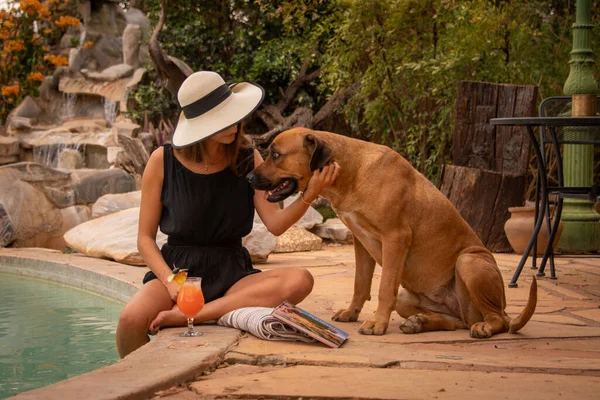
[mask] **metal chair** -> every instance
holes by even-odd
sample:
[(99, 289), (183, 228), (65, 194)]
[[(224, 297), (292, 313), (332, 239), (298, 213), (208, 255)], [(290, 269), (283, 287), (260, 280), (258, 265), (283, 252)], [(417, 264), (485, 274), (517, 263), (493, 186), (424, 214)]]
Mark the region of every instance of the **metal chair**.
[[(547, 261), (550, 260), (551, 279), (556, 279), (554, 257), (553, 244), (560, 221), (564, 198), (573, 198), (586, 199), (591, 201), (600, 202), (600, 184), (595, 181), (593, 185), (586, 187), (565, 187), (562, 163), (561, 144), (600, 145), (600, 127), (548, 127), (540, 126), (540, 141), (541, 153), (544, 159), (547, 145), (551, 145), (556, 158), (557, 174), (557, 185), (547, 185), (547, 194), (557, 194), (557, 202), (555, 209), (554, 223), (552, 227), (549, 201), (546, 204), (546, 210), (543, 210), (546, 218), (546, 224), (549, 234), (548, 243), (541, 261), (537, 276), (545, 276), (544, 272)], [(539, 107), (539, 117), (571, 117), (572, 100), (570, 96), (555, 96), (544, 99)], [(540, 187), (537, 183), (535, 198), (535, 219), (537, 220), (540, 211), (539, 207)], [(532, 268), (536, 270), (537, 244), (537, 239), (534, 243), (532, 258)], [(600, 96), (597, 97), (599, 114), (600, 116)], [(548, 179), (538, 175), (538, 184), (540, 179)], [(543, 159), (546, 166), (547, 160)]]

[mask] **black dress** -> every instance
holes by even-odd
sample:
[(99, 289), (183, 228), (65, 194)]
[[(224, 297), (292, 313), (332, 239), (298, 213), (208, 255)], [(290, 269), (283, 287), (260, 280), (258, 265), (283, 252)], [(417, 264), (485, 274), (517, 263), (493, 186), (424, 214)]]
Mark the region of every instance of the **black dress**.
[[(242, 238), (252, 231), (254, 215), (253, 190), (245, 178), (246, 173), (254, 169), (254, 156), (253, 149), (241, 149), (239, 157), (240, 173), (239, 177), (230, 167), (212, 174), (198, 174), (186, 168), (174, 155), (171, 144), (164, 144), (164, 177), (161, 195), (162, 213), (159, 225), (160, 230), (168, 236), (168, 240), (160, 250), (171, 270), (175, 267), (189, 269), (188, 276), (202, 276), (202, 288), (206, 302), (222, 297), (231, 286), (243, 277), (261, 271), (253, 268), (248, 250), (242, 246)], [(156, 278), (154, 273), (148, 272), (144, 278), (144, 283)]]

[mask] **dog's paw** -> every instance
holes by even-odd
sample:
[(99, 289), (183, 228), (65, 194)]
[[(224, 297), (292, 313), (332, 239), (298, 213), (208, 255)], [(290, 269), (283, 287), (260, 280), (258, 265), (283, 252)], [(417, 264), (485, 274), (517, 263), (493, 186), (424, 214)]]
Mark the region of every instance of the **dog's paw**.
[(333, 320), (341, 322), (353, 322), (357, 321), (359, 314), (356, 310), (344, 309), (340, 309), (332, 316), (332, 320)]
[(470, 329), (470, 336), (473, 338), (488, 338), (492, 336), (492, 332), (491, 327), (488, 323), (484, 322), (479, 322), (474, 324), (473, 324)]
[(414, 315), (409, 317), (400, 325), (400, 329), (403, 333), (408, 334), (413, 334), (422, 332), (422, 322), (418, 313)]
[(365, 335), (381, 335), (385, 334), (387, 330), (388, 324), (387, 322), (383, 323), (384, 322), (370, 321), (365, 321), (359, 329), (359, 333)]

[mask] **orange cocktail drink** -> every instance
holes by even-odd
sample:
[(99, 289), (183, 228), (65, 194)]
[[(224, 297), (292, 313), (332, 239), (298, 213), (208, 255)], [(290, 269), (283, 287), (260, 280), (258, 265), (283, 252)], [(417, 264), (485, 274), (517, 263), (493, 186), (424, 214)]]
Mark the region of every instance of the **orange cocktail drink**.
[(188, 330), (179, 336), (199, 336), (203, 334), (193, 329), (193, 322), (194, 318), (202, 309), (204, 305), (204, 298), (201, 287), (201, 278), (197, 277), (188, 277), (180, 289), (177, 300), (177, 305), (180, 310), (188, 319)]

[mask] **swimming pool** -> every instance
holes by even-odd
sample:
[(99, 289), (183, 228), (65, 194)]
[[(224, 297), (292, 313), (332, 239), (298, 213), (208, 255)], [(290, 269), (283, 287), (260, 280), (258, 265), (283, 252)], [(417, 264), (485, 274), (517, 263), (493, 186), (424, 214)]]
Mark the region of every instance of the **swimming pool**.
[(49, 281), (18, 275), (0, 273), (0, 400), (22, 392), (51, 384), (116, 362), (119, 359), (115, 343), (115, 329), (123, 304), (113, 300), (71, 287)]

